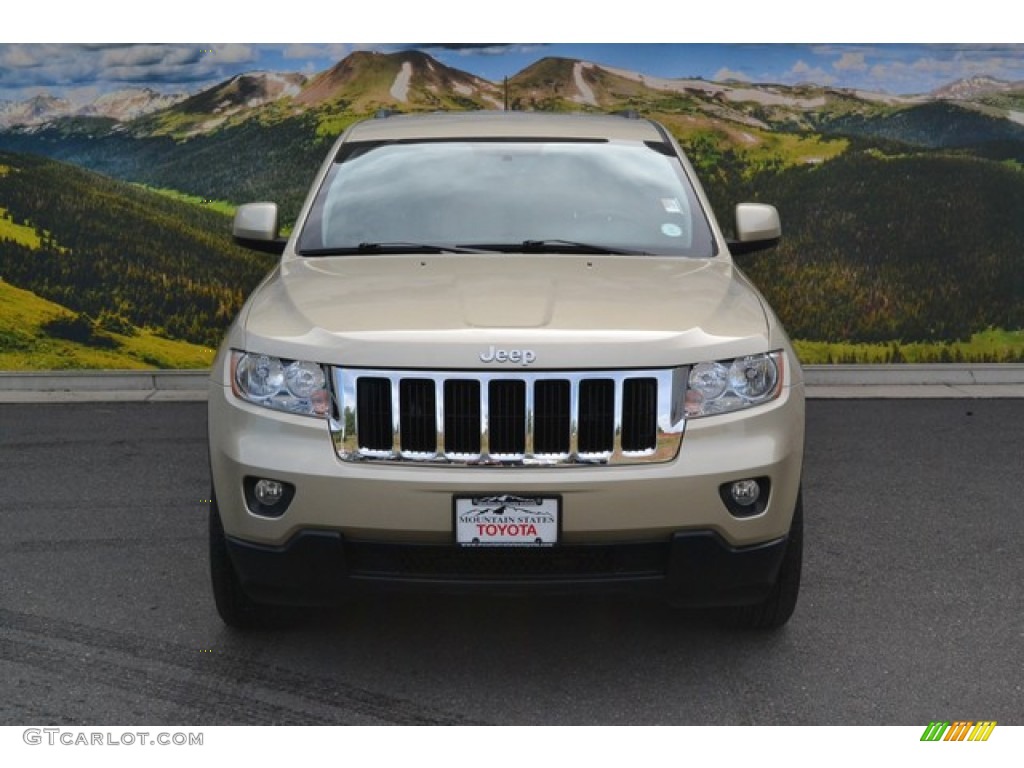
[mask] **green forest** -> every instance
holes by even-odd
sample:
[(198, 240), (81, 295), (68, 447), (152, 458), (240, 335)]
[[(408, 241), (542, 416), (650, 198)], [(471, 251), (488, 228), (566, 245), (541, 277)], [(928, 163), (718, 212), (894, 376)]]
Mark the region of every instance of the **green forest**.
[(198, 135), (183, 141), (164, 135), (134, 136), (128, 133), (102, 130), (107, 121), (95, 119), (68, 120), (30, 133), (8, 132), (0, 135), (0, 150), (41, 155), (90, 169), (106, 176), (156, 187), (178, 190), (205, 199), (231, 201), (237, 203), (268, 199), (278, 202), (284, 219), (294, 219), (315, 174), (324, 159), (332, 137), (317, 136), (317, 122), (314, 116), (301, 115), (265, 124), (251, 120), (224, 130)]
[(1024, 173), (1020, 169), (970, 157), (910, 155), (892, 156), (868, 151), (850, 152), (824, 166), (798, 168), (759, 178), (754, 197), (778, 205), (786, 233), (777, 250), (739, 262), (765, 294), (795, 339), (853, 342), (965, 340), (985, 328), (1024, 329)]
[[(86, 316), (102, 329), (117, 331), (136, 326), (173, 339), (179, 339), (210, 347), (218, 345), (224, 331), (250, 291), (272, 265), (273, 258), (236, 247), (230, 240), (230, 220), (224, 215), (71, 166), (35, 157), (0, 152), (0, 193), (7, 229), (0, 227), (0, 279)], [(33, 239), (15, 233), (32, 232)]]

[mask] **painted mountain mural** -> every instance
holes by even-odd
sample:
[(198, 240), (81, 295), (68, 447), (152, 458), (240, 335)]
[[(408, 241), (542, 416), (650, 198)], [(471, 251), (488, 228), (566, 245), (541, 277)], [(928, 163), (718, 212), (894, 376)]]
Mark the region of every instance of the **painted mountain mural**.
[(148, 88), (120, 90), (77, 105), (55, 96), (0, 102), (0, 368), (206, 366), (223, 331), (272, 260), (237, 248), (230, 241), (230, 213), (239, 202), (274, 199), (292, 219), (331, 142), (349, 123), (381, 112), (495, 109), (633, 113), (662, 121), (687, 149), (724, 226), (735, 202), (769, 201), (780, 209), (786, 235), (774, 251), (741, 258), (740, 265), (763, 290), (789, 330), (805, 362), (1023, 361), (1024, 340), (1024, 83), (974, 75), (924, 94), (904, 96), (833, 86), (659, 77), (594, 61), (545, 56), (498, 82), (444, 64), (421, 50), (389, 52), (355, 51), (319, 73), (248, 71), (192, 93), (160, 93)]

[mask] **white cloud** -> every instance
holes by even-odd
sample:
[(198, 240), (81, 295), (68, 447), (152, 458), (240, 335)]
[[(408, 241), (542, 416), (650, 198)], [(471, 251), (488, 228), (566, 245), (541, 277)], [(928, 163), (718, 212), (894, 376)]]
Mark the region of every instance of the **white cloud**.
[(877, 63), (870, 68), (870, 77), (881, 86), (897, 92), (919, 92), (931, 90), (954, 81), (974, 76), (984, 75), (1004, 80), (1013, 81), (1024, 79), (1024, 58), (1017, 56), (990, 55), (980, 56), (972, 54), (987, 52), (983, 50), (961, 51), (950, 57), (923, 56), (909, 61), (893, 60)]
[(204, 55), (212, 62), (229, 64), (246, 63), (258, 60), (258, 53), (252, 46), (233, 43), (224, 45), (213, 45), (211, 54)]
[(69, 89), (62, 95), (76, 107), (92, 103), (100, 94), (99, 88), (93, 85), (79, 87)]
[(884, 64), (877, 64), (872, 66), (869, 72), (871, 78), (879, 82), (886, 82), (889, 78), (889, 66)]
[[(468, 44), (455, 46), (442, 46), (443, 49), (461, 56), (476, 55), (493, 55), (498, 56), (516, 53), (530, 53), (542, 50), (546, 46), (543, 44)], [(426, 46), (425, 50), (432, 50), (435, 46)]]
[(846, 52), (841, 55), (839, 59), (833, 63), (833, 67), (837, 70), (842, 71), (866, 71), (868, 67), (865, 61), (865, 54), (862, 52)]
[(821, 85), (830, 85), (836, 83), (836, 78), (825, 70), (820, 67), (813, 67), (802, 60), (798, 60), (789, 71), (783, 74), (783, 79), (792, 82), (810, 82)]
[(744, 72), (723, 67), (716, 72), (712, 79), (717, 82), (723, 82), (729, 80), (735, 80), (745, 82), (752, 82), (752, 78), (746, 74)]
[(31, 67), (37, 66), (40, 62), (36, 57), (32, 55), (32, 49), (36, 46), (11, 45), (9, 46), (4, 46), (0, 53), (0, 68)]
[(259, 51), (254, 46), (234, 44), (202, 46), (175, 44), (126, 44), (104, 45), (48, 44), (0, 44), (0, 88), (10, 93), (42, 87), (59, 88), (94, 86), (102, 91), (143, 83), (157, 89), (189, 89), (191, 85), (223, 79), (234, 73), (239, 65), (259, 60)]
[(316, 44), (297, 43), (285, 45), (281, 53), (285, 59), (321, 59), (340, 60), (352, 51), (352, 46), (345, 44)]

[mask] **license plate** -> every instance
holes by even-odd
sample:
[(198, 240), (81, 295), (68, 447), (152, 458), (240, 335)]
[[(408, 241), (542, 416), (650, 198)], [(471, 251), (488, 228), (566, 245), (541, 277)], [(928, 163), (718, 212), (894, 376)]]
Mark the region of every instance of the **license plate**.
[(550, 496), (524, 496), (508, 494), (455, 498), (455, 521), (456, 543), (462, 546), (516, 546), (537, 547), (550, 546), (558, 542), (560, 498)]

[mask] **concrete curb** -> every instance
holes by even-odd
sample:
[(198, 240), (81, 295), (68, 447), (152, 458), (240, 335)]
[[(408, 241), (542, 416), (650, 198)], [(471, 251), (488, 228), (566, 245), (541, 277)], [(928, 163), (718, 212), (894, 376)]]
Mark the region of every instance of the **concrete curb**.
[(0, 372), (0, 402), (146, 401), (151, 400), (205, 400), (209, 370), (149, 371), (58, 371), (36, 372)]
[(1004, 364), (899, 364), (877, 365), (804, 365), (805, 379), (808, 386), (908, 386), (931, 385), (952, 386), (969, 385), (1024, 385), (1024, 364), (1008, 363)]
[[(889, 365), (817, 365), (804, 367), (807, 396), (813, 399), (910, 398), (1024, 398), (1024, 364), (986, 364), (970, 365), (948, 364), (893, 364)], [(0, 403), (67, 402), (141, 402), (206, 401), (209, 370), (150, 371), (96, 371), (0, 372)]]
[(813, 399), (856, 399), (865, 398), (886, 399), (985, 398), (1024, 398), (1024, 364), (890, 364), (886, 365), (818, 365), (804, 367), (807, 397)]

